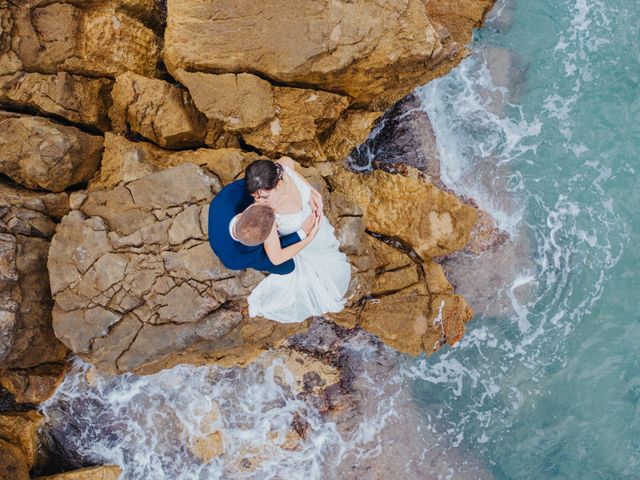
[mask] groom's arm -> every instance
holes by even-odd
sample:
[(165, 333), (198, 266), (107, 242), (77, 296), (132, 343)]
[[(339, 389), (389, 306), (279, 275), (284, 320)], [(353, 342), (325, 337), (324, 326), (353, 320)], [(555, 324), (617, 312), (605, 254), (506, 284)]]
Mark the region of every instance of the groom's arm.
[[(279, 265), (273, 264), (269, 259), (264, 247), (262, 245), (254, 250), (250, 254), (242, 255), (242, 260), (245, 266), (238, 266), (238, 269), (251, 268), (271, 273), (284, 275), (290, 273), (294, 270), (295, 266), (293, 259), (288, 260)], [(286, 235), (280, 237), (280, 244), (283, 249), (300, 241), (307, 236), (313, 225), (313, 215), (310, 215), (299, 231)]]

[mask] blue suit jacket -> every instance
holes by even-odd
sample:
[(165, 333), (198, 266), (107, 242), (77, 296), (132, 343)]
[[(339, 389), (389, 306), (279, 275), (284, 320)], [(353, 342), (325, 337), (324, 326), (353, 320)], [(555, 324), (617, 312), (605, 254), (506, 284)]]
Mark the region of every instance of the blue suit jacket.
[[(226, 186), (213, 198), (209, 208), (208, 227), (209, 242), (213, 250), (220, 259), (226, 268), (233, 270), (240, 270), (248, 268), (279, 274), (288, 274), (294, 270), (294, 263), (292, 259), (276, 266), (270, 261), (262, 244), (254, 247), (247, 246), (233, 239), (229, 232), (229, 225), (233, 217), (243, 211), (253, 202), (253, 197), (246, 191), (244, 179), (240, 179)], [(280, 237), (282, 248), (300, 241), (300, 236), (296, 233)]]

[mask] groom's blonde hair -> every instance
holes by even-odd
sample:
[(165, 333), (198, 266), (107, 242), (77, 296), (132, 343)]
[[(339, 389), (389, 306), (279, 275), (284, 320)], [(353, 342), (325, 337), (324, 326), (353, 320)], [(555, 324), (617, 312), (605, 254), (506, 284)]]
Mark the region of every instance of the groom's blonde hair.
[(242, 213), (237, 222), (235, 228), (235, 233), (239, 241), (243, 244), (249, 246), (254, 246), (262, 244), (265, 241), (272, 229), (275, 221), (275, 214), (270, 206), (258, 204), (252, 204)]

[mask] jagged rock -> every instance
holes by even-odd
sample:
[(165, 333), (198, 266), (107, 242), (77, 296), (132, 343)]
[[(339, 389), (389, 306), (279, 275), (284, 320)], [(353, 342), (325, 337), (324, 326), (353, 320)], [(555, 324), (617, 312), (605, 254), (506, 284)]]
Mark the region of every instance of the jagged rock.
[[(19, 69), (53, 74), (62, 71), (84, 75), (112, 77), (127, 70), (152, 77), (156, 72), (159, 53), (158, 40), (153, 32), (139, 20), (130, 16), (114, 2), (98, 2), (52, 3), (40, 0), (35, 0), (5, 9), (3, 15), (11, 38), (6, 40), (11, 46), (5, 50), (5, 57), (0, 62), (14, 65), (12, 71)], [(141, 2), (127, 2), (132, 6)]]
[(113, 103), (109, 113), (115, 132), (135, 132), (166, 148), (190, 147), (203, 145), (206, 132), (206, 120), (197, 110), (193, 104), (188, 92), (161, 80), (148, 78), (129, 72), (117, 77), (112, 93)]
[(110, 129), (109, 119), (106, 113), (110, 102), (109, 95), (113, 82), (108, 79), (100, 79), (92, 78), (60, 72), (56, 74), (46, 74), (21, 72), (10, 76), (0, 77), (0, 102), (4, 102), (21, 107), (28, 106), (44, 113), (59, 116), (69, 121), (86, 125), (104, 131)]
[(36, 462), (38, 441), (37, 433), (45, 418), (39, 413), (35, 411), (27, 411), (25, 412), (3, 412), (0, 416), (0, 438), (18, 448), (24, 454), (28, 468), (32, 468)]
[(102, 151), (103, 137), (85, 133), (74, 127), (61, 125), (47, 119), (12, 113), (0, 112), (0, 171), (25, 186), (36, 189), (40, 188), (58, 192), (72, 185), (88, 180), (98, 170)]
[(14, 480), (29, 480), (29, 470), (26, 457), (18, 448), (5, 441), (0, 438), (0, 478), (4, 478)]
[(322, 146), (324, 152), (328, 160), (336, 162), (342, 162), (354, 147), (363, 143), (367, 138), (373, 127), (375, 122), (383, 112), (372, 112), (361, 110), (350, 110), (341, 118), (336, 122), (333, 129), (327, 138), (323, 141)]
[(455, 39), (460, 45), (465, 45), (470, 41), (473, 29), (480, 27), (485, 17), (495, 2), (495, 0), (430, 0), (426, 5), (426, 10), (429, 18), (446, 28), (449, 35)]
[[(23, 403), (39, 404), (45, 401), (52, 395), (63, 380), (67, 369), (66, 364), (60, 363), (48, 363), (25, 369), (11, 369), (0, 372), (0, 385), (13, 394), (16, 402)], [(50, 324), (46, 327), (46, 331), (53, 344), (61, 346), (53, 334)], [(50, 314), (47, 317), (50, 323), (51, 318)]]
[(348, 101), (346, 97), (319, 91), (295, 88), (274, 87), (274, 95), (275, 117), (268, 123), (241, 135), (246, 143), (257, 148), (263, 153), (270, 156), (290, 155), (299, 160), (324, 160), (324, 154), (317, 137), (338, 119), (343, 110), (348, 107)]
[(234, 148), (211, 149), (205, 148), (194, 150), (169, 152), (146, 142), (132, 142), (122, 136), (108, 133), (105, 135), (104, 152), (100, 172), (90, 183), (90, 189), (101, 189), (112, 188), (122, 182), (126, 183), (154, 172), (185, 163), (191, 163), (201, 167), (218, 178), (223, 185), (243, 176), (244, 170), (253, 160), (260, 158), (257, 154)]
[(235, 74), (230, 73), (217, 75), (198, 72), (189, 72), (179, 68), (174, 73), (175, 77), (187, 87), (197, 108), (213, 122), (222, 122), (227, 130), (243, 130), (255, 128), (272, 119), (275, 115), (274, 102), (272, 87), (270, 83), (256, 76), (247, 73)]
[(103, 466), (88, 467), (77, 470), (44, 477), (38, 477), (34, 480), (117, 480), (121, 477), (122, 470), (119, 466), (113, 465), (101, 465)]
[[(386, 0), (382, 2), (363, 0), (346, 3), (310, 0), (265, 3), (200, 0), (169, 0), (168, 6), (167, 28), (165, 34), (164, 60), (172, 74), (181, 68), (190, 71), (215, 72), (257, 72), (266, 77), (281, 82), (315, 85), (324, 90), (347, 93), (358, 102), (371, 103), (374, 99), (382, 104), (396, 100), (429, 78), (429, 64), (440, 61), (443, 51), (439, 36), (426, 15), (423, 2), (416, 0)], [(268, 16), (262, 14), (265, 8), (269, 10)]]
[(380, 275), (375, 286), (386, 292), (399, 288), (399, 291), (378, 297), (366, 303), (359, 317), (359, 323), (362, 328), (376, 335), (386, 343), (400, 351), (414, 355), (424, 351), (429, 354), (437, 350), (445, 344), (453, 345), (459, 341), (464, 331), (464, 325), (473, 317), (473, 312), (464, 299), (455, 293), (438, 265), (429, 262), (422, 265), (405, 267), (391, 272), (394, 277), (388, 278), (389, 273)]
[(362, 175), (342, 171), (329, 179), (333, 187), (358, 204), (365, 213), (366, 228), (374, 232), (399, 239), (411, 247), (423, 258), (430, 258), (452, 252), (461, 248), (469, 241), (471, 230), (477, 218), (476, 209), (463, 203), (455, 196), (438, 189), (423, 179), (391, 174), (378, 170)]
[(62, 361), (66, 355), (66, 348), (56, 339), (51, 327), (51, 314), (52, 302), (48, 286), (49, 282), (46, 266), (50, 238), (55, 230), (55, 222), (68, 212), (68, 194), (37, 193), (0, 184), (0, 249), (3, 253), (0, 262), (0, 359), (0, 383), (15, 395), (19, 402), (30, 402), (47, 398), (53, 391), (61, 379), (61, 367), (55, 363)]
[(374, 131), (369, 139), (351, 151), (349, 157), (349, 163), (352, 168), (360, 170), (369, 170), (373, 167), (393, 172), (406, 165), (416, 168), (426, 175), (432, 183), (442, 188), (440, 180), (440, 160), (436, 143), (436, 138), (429, 117), (422, 108), (421, 101), (417, 95), (411, 94), (401, 100), (394, 105), (377, 120)]

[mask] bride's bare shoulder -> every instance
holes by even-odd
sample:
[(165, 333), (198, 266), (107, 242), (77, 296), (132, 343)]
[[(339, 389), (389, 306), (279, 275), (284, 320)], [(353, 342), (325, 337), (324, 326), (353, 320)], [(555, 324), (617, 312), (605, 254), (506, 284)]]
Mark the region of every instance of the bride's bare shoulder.
[(285, 156), (283, 156), (278, 160), (274, 163), (277, 163), (290, 168), (295, 171), (295, 163), (293, 159), (289, 157)]

